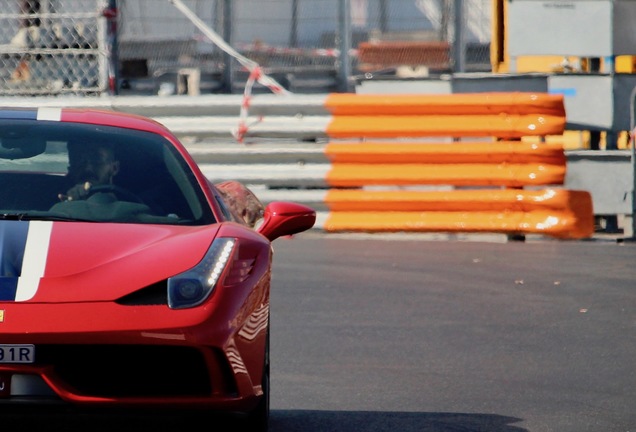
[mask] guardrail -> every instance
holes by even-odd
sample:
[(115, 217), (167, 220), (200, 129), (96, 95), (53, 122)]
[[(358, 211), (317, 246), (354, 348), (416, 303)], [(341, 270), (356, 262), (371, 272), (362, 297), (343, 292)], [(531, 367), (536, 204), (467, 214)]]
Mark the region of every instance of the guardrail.
[[(361, 95), (349, 94), (276, 96), (259, 94), (248, 100), (238, 95), (172, 96), (163, 101), (158, 98), (117, 97), (95, 100), (80, 99), (28, 101), (28, 104), (101, 107), (147, 115), (163, 123), (184, 140), (207, 176), (214, 181), (234, 179), (254, 187), (258, 196), (266, 202), (280, 188), (286, 188), (283, 194), (293, 200), (301, 192), (327, 212), (317, 226), (329, 232), (482, 232), (521, 235), (535, 233), (561, 238), (585, 238), (594, 235), (594, 221), (591, 197), (587, 191), (567, 190), (563, 185), (567, 165), (562, 146), (542, 142), (542, 137), (562, 134), (566, 125), (562, 95), (523, 93), (481, 93), (441, 95)], [(244, 143), (229, 143), (245, 102), (250, 106)], [(524, 137), (536, 137), (532, 142)]]
[[(332, 166), (326, 178), (330, 188), (326, 198), (331, 213), (325, 224), (326, 231), (393, 231), (498, 232), (513, 235), (536, 233), (562, 238), (582, 238), (592, 236), (594, 229), (592, 202), (589, 192), (548, 189), (537, 191), (537, 186), (564, 185), (566, 162), (562, 147), (541, 142), (529, 143), (514, 141), (529, 136), (542, 137), (562, 134), (565, 126), (565, 114), (562, 96), (522, 93), (493, 93), (432, 96), (333, 95), (326, 105), (334, 117), (327, 128), (327, 134), (333, 139), (357, 139), (357, 142), (331, 141), (325, 149)], [(438, 142), (422, 141), (422, 137), (449, 137), (454, 140), (470, 138), (489, 138), (491, 142)], [(420, 188), (433, 186), (448, 186), (452, 190), (404, 190), (405, 187)], [(417, 140), (403, 143), (404, 138)], [(388, 190), (373, 190), (380, 187)]]
[[(233, 153), (243, 153), (242, 167), (231, 166), (233, 177), (247, 184), (267, 184), (270, 191), (260, 190), (256, 193), (263, 198), (271, 196), (271, 188), (304, 188), (303, 197), (318, 209), (328, 211), (320, 225), (327, 232), (385, 232), (406, 231), (429, 232), (494, 232), (518, 235), (533, 233), (562, 238), (584, 238), (593, 235), (594, 223), (591, 197), (587, 191), (573, 191), (557, 187), (538, 189), (543, 186), (563, 186), (566, 169), (566, 158), (561, 144), (521, 141), (521, 137), (563, 134), (565, 115), (561, 95), (513, 94), (414, 96), (331, 95), (323, 101), (328, 115), (315, 139), (327, 137), (327, 144), (278, 143), (275, 150), (262, 145), (238, 146)], [(222, 175), (229, 166), (211, 153), (207, 161), (193, 144), (190, 149), (208, 177), (218, 181), (228, 179)], [(451, 137), (447, 142), (439, 142), (440, 137)], [(469, 137), (471, 141), (452, 141)]]

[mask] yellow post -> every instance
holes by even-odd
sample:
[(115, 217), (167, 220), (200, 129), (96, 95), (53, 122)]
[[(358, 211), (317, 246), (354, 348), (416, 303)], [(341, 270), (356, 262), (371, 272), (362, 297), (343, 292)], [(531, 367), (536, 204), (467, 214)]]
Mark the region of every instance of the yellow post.
[(502, 72), (507, 71), (508, 67), (507, 66), (506, 27), (506, 10), (507, 6), (505, 0), (492, 0), (492, 10), (493, 16), (491, 22), (492, 27), (491, 50), (491, 65), (493, 72)]

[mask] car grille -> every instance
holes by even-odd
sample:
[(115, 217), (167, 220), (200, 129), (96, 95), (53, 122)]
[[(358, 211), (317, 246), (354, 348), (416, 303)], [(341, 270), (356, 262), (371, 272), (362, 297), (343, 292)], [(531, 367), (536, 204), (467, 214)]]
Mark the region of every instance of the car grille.
[(75, 390), (73, 392), (89, 396), (106, 397), (143, 397), (204, 396), (210, 395), (212, 390), (208, 371), (202, 353), (191, 347), (128, 345), (37, 345), (36, 350), (36, 364), (52, 366), (57, 376)]

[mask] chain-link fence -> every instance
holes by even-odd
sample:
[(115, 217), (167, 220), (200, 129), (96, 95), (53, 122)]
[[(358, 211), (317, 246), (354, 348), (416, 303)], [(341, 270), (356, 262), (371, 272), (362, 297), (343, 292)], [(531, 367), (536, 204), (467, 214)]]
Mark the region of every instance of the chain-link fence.
[[(377, 76), (420, 77), (452, 72), (490, 71), (491, 0), (181, 0), (187, 8), (242, 55), (258, 63), (264, 71), (290, 90), (297, 92), (321, 92), (346, 89), (356, 76), (371, 78)], [(242, 92), (249, 73), (230, 55), (215, 44), (169, 0), (39, 0), (39, 8), (20, 9), (20, 0), (0, 0), (0, 94), (39, 94), (67, 92), (99, 93), (108, 91), (109, 62), (113, 62), (118, 85), (114, 90), (120, 93), (146, 94), (191, 92), (194, 85), (201, 92)], [(103, 12), (108, 5), (118, 7), (118, 30), (115, 39), (109, 39), (108, 24)], [(112, 54), (108, 49), (109, 43), (116, 40)]]
[(106, 20), (104, 16), (107, 0), (0, 0), (0, 95), (38, 95), (75, 94), (81, 95), (100, 94), (108, 90), (108, 69), (109, 53), (106, 35)]

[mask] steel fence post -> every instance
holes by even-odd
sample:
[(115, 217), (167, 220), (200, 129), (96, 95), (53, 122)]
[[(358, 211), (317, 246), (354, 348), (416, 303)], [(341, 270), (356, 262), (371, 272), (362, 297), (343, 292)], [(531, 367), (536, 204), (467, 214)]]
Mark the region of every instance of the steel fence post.
[(632, 213), (627, 217), (629, 226), (624, 228), (631, 231), (629, 233), (625, 232), (632, 240), (636, 238), (636, 87), (632, 89), (630, 104), (630, 124), (631, 158), (632, 189)]
[(465, 56), (464, 19), (464, 9), (463, 0), (454, 0), (454, 39), (452, 48), (453, 56), (453, 72), (458, 73), (465, 72)]
[(107, 23), (107, 45), (110, 58), (108, 60), (108, 71), (106, 72), (108, 83), (107, 87), (110, 94), (113, 95), (118, 95), (119, 91), (119, 58), (118, 33), (119, 29), (118, 24), (118, 9), (117, 0), (109, 0), (107, 8), (103, 14)]
[(289, 42), (289, 46), (292, 48), (297, 48), (298, 46), (298, 0), (292, 0), (291, 23), (291, 28)]
[(350, 92), (351, 61), (349, 51), (351, 47), (351, 4), (350, 0), (338, 0), (339, 4), (339, 21), (337, 42), (337, 46), (339, 50), (338, 75), (338, 87), (341, 92)]
[[(234, 18), (232, 0), (223, 0), (223, 22), (222, 35), (224, 40), (230, 45), (232, 45), (232, 30)], [(226, 53), (223, 55), (225, 66), (223, 72), (223, 88), (225, 93), (231, 94), (233, 91), (233, 58), (230, 54)]]

